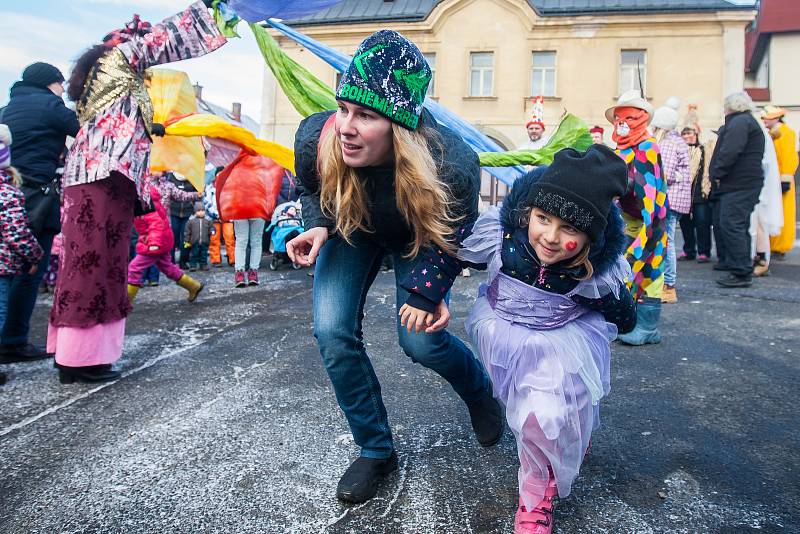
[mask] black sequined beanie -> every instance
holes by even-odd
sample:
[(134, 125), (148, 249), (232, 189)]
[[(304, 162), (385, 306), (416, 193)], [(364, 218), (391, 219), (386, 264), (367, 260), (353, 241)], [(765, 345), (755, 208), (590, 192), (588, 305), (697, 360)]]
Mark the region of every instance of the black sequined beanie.
[(623, 160), (609, 148), (603, 145), (592, 145), (583, 153), (569, 147), (557, 152), (552, 163), (542, 174), (541, 178), (532, 185), (524, 203), (526, 206), (537, 207), (564, 220), (577, 229), (586, 233), (593, 243), (605, 230), (611, 204), (614, 198), (625, 194), (627, 186), (627, 167)]
[(381, 30), (366, 38), (358, 47), (352, 61), (343, 74), (337, 89), (336, 98), (371, 109), (400, 125), (412, 130), (417, 127), (432, 72), (423, 55), (413, 43), (395, 31), (389, 30)]

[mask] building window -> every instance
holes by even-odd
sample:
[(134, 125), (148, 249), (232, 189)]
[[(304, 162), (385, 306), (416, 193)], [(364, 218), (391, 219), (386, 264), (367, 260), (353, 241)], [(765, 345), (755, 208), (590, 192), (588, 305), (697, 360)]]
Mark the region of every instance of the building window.
[(470, 55), (470, 87), (469, 96), (476, 97), (485, 97), (492, 96), (493, 90), (493, 52), (472, 52)]
[(432, 97), (436, 95), (435, 89), (436, 73), (436, 53), (424, 53), (423, 55), (429, 66), (431, 70), (431, 78), (426, 95), (426, 97)]
[(769, 42), (767, 42), (762, 58), (756, 69), (754, 69), (746, 73), (745, 78), (745, 87), (765, 88), (769, 88), (769, 59), (770, 53), (769, 46)]
[(539, 95), (547, 97), (552, 97), (556, 96), (556, 52), (552, 51), (543, 51), (539, 52), (533, 52), (532, 59), (532, 71), (531, 96), (535, 96)]
[(641, 67), (641, 79), (644, 86), (645, 95), (647, 85), (646, 50), (622, 50), (620, 58), (619, 91), (620, 94), (630, 90), (641, 90), (639, 80), (638, 67)]

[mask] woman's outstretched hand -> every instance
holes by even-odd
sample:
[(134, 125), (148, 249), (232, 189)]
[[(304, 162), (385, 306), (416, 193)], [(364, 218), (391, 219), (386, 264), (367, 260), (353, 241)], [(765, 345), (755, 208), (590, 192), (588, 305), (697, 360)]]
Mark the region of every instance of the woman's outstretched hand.
[(401, 308), (399, 312), (401, 319), (401, 326), (406, 327), (410, 334), (412, 330), (418, 333), (424, 331), (429, 334), (445, 329), (448, 325), (451, 317), (446, 301), (442, 300), (437, 306), (435, 311), (432, 313), (404, 304)]
[(324, 245), (328, 238), (328, 228), (318, 227), (306, 231), (290, 241), (286, 245), (286, 250), (289, 257), (292, 262), (307, 267), (314, 265), (320, 249)]

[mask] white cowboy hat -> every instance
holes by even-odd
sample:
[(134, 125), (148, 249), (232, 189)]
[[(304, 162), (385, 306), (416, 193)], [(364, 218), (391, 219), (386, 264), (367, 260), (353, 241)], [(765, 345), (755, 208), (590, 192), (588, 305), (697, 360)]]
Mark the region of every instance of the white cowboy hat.
[(640, 91), (635, 89), (627, 91), (620, 96), (616, 104), (605, 111), (605, 116), (609, 122), (614, 123), (614, 110), (619, 107), (634, 107), (645, 111), (649, 114), (648, 124), (652, 121), (653, 115), (653, 107), (646, 99), (642, 97)]

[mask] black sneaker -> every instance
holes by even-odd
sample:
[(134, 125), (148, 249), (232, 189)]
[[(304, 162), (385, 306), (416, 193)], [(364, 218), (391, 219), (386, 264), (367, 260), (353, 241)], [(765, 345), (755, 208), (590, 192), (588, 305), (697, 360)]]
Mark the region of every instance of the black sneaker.
[(504, 429), (504, 414), (502, 405), (493, 397), (491, 385), (486, 392), (478, 399), (467, 404), (473, 429), (478, 442), (485, 447), (489, 447), (498, 443), (502, 437)]
[(716, 280), (717, 284), (723, 287), (730, 288), (741, 288), (750, 287), (752, 284), (752, 280), (750, 276), (739, 276), (731, 273), (727, 276)]
[(398, 457), (393, 451), (391, 456), (386, 459), (378, 459), (363, 457), (357, 458), (349, 467), (339, 481), (337, 488), (337, 496), (340, 500), (350, 503), (362, 503), (374, 497), (377, 492), (379, 483), (384, 477), (398, 469)]
[(11, 363), (35, 361), (51, 357), (54, 355), (47, 352), (29, 343), (28, 344), (12, 345), (0, 345), (0, 364), (7, 364)]

